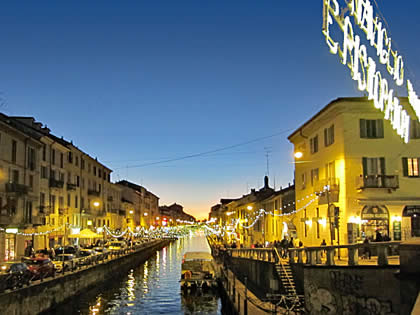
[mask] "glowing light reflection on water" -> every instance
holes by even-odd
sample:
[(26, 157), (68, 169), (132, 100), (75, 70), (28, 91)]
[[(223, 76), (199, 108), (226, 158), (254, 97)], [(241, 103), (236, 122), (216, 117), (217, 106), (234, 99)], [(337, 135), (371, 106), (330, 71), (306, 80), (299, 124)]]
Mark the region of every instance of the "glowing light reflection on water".
[(88, 314), (92, 315), (113, 314), (221, 314), (221, 300), (213, 294), (207, 294), (197, 297), (182, 296), (179, 283), (181, 272), (181, 266), (183, 254), (188, 251), (209, 251), (209, 247), (203, 234), (195, 234), (180, 239), (158, 252), (147, 261), (128, 272), (125, 276), (115, 279), (105, 286), (99, 287), (75, 299), (70, 303), (55, 310), (56, 313), (71, 314)]

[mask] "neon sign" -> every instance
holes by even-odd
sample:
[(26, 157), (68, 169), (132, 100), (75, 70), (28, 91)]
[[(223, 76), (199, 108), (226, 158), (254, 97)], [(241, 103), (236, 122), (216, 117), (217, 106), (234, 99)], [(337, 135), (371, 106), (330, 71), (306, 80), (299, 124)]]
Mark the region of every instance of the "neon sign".
[[(404, 59), (392, 46), (392, 42), (387, 30), (378, 17), (374, 15), (374, 11), (370, 0), (349, 0), (345, 6), (340, 7), (338, 0), (324, 0), (324, 6), (323, 33), (331, 53), (340, 56), (343, 65), (347, 65), (351, 72), (352, 79), (357, 82), (358, 90), (367, 92), (369, 100), (373, 100), (374, 106), (383, 112), (385, 119), (389, 120), (393, 128), (406, 144), (409, 140), (410, 124), (410, 116), (401, 104), (394, 90), (385, 76), (385, 71), (392, 79), (397, 87), (403, 86), (405, 82), (404, 75)], [(414, 90), (412, 83), (407, 79), (406, 84), (408, 92), (408, 100), (420, 121), (420, 100)], [(368, 46), (362, 43), (360, 36), (354, 31), (354, 24), (366, 35), (365, 39), (376, 54), (377, 60), (387, 70), (381, 71), (372, 57), (368, 53)], [(341, 46), (333, 37), (331, 30), (333, 25), (337, 25), (342, 32), (343, 40)]]

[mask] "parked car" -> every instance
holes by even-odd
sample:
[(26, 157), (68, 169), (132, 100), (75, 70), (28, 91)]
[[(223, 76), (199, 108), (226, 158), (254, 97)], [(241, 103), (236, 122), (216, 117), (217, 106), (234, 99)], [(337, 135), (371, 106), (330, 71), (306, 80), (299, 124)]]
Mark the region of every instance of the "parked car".
[(61, 254), (71, 254), (76, 255), (77, 253), (77, 248), (75, 246), (69, 245), (65, 245), (67, 246), (62, 246), (55, 248), (55, 253), (56, 255)]
[(61, 273), (64, 269), (64, 272), (72, 270), (76, 268), (78, 264), (77, 259), (76, 261), (76, 256), (72, 254), (58, 254), (52, 262), (54, 264), (56, 271), (57, 272)]
[(3, 262), (0, 267), (0, 291), (3, 291), (7, 289), (19, 288), (23, 286), (24, 284), (29, 285), (32, 278), (32, 274), (26, 264), (22, 262), (17, 262), (11, 261), (9, 262)]
[(127, 246), (125, 242), (123, 241), (113, 241), (108, 244), (108, 249), (112, 251), (120, 250), (126, 248)]
[(96, 257), (97, 253), (92, 249), (82, 249), (78, 251), (78, 257), (80, 258), (79, 261), (80, 265), (88, 265), (95, 261), (98, 258)]
[(23, 261), (28, 267), (33, 276), (33, 279), (39, 279), (55, 275), (55, 269), (54, 265), (50, 259), (45, 257), (39, 256), (33, 258), (31, 257), (27, 257), (23, 258)]
[(104, 247), (94, 247), (93, 250), (98, 253), (102, 253), (105, 254), (109, 252), (108, 248)]

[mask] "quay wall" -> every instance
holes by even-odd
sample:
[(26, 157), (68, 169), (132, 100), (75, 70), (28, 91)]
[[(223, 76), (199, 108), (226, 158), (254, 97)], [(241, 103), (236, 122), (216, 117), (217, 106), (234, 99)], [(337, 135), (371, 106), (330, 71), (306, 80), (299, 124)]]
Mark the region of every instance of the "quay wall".
[(401, 314), (400, 287), (400, 281), (398, 278), (399, 266), (390, 266), (384, 267), (370, 266), (346, 267), (322, 266), (313, 266), (305, 265), (304, 270), (305, 300), (305, 305), (309, 314), (318, 314), (320, 310), (324, 310), (329, 314)]
[(130, 269), (145, 261), (157, 251), (169, 244), (170, 240), (163, 240), (148, 245), (131, 254), (114, 259), (74, 272), (46, 279), (40, 283), (36, 283), (18, 290), (7, 293), (0, 294), (0, 307), (2, 314), (15, 315), (22, 315), (37, 314), (51, 310), (56, 306), (107, 280), (116, 279), (122, 274), (126, 273)]

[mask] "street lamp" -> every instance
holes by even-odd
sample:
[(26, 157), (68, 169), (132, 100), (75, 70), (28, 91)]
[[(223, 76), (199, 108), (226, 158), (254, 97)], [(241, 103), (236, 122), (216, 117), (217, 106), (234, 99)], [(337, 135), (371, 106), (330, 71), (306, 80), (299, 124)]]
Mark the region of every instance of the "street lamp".
[(294, 157), (298, 159), (302, 158), (303, 157), (303, 153), (299, 151), (298, 151), (294, 153)]

